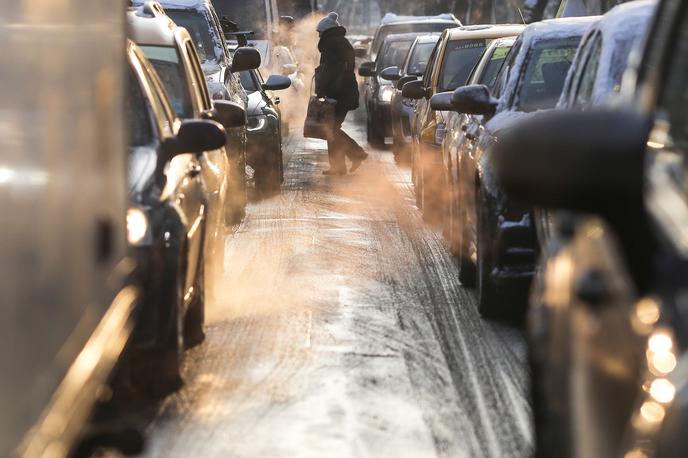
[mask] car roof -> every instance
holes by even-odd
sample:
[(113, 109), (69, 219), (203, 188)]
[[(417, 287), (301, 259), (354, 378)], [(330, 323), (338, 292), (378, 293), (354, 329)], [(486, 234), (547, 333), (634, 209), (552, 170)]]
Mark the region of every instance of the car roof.
[(584, 17), (578, 17), (550, 19), (534, 23), (527, 26), (521, 34), (524, 45), (533, 41), (537, 41), (541, 38), (552, 39), (558, 36), (565, 38), (575, 36), (581, 36), (594, 24), (599, 20), (601, 16), (588, 16)]
[(482, 25), (477, 25), (463, 26), (447, 30), (448, 38), (449, 41), (468, 39), (483, 39), (500, 38), (506, 36), (512, 36), (519, 35), (527, 26), (516, 24), (504, 24), (498, 25), (484, 24)]
[(405, 23), (409, 24), (414, 23), (419, 23), (436, 22), (440, 23), (445, 22), (460, 24), (459, 20), (452, 14), (445, 13), (433, 16), (416, 16), (398, 15), (394, 13), (388, 13), (381, 19), (381, 26), (396, 23)]
[(383, 42), (384, 43), (399, 41), (414, 41), (418, 37), (418, 33), (405, 33), (401, 34), (391, 34), (386, 37), (385, 38)]
[(435, 43), (439, 40), (441, 33), (442, 32), (438, 32), (434, 33), (425, 33), (422, 35), (418, 35), (416, 38), (416, 43)]
[(127, 12), (127, 21), (129, 25), (129, 33), (131, 37), (136, 43), (163, 46), (175, 46), (175, 32), (189, 36), (186, 30), (178, 26), (165, 14), (161, 6), (156, 2), (146, 2), (143, 6), (129, 8)]
[(591, 27), (600, 30), (603, 35), (616, 35), (620, 34), (635, 35), (638, 33), (637, 26), (640, 25), (644, 31), (654, 14), (657, 4), (657, 0), (638, 0), (620, 4), (613, 8), (600, 19), (599, 22)]

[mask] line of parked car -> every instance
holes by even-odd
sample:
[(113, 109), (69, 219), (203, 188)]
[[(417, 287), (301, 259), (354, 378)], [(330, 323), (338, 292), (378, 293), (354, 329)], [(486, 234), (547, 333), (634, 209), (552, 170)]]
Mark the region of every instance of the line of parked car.
[[(619, 5), (602, 16), (552, 19), (528, 25), (478, 25), (453, 27), (436, 34), (412, 29), (413, 18), (402, 18), (405, 26), (377, 41), (374, 62), (361, 64), (359, 74), (365, 78), (369, 143), (380, 147), (391, 136), (395, 155), (409, 154), (417, 203), (425, 218), (441, 226), (450, 251), (456, 256), (461, 284), (476, 289), (481, 316), (528, 324), (537, 456), (624, 457), (688, 457), (688, 442), (681, 434), (688, 426), (687, 352), (688, 200), (686, 193), (686, 88), (688, 52), (688, 7), (680, 0), (639, 0)], [(417, 52), (420, 43), (433, 43), (432, 51)], [(381, 29), (395, 20), (389, 16)], [(403, 44), (404, 57), (396, 54)]]
[[(0, 89), (3, 162), (0, 166), (0, 194), (8, 220), (3, 220), (3, 256), (11, 270), (3, 272), (3, 314), (5, 349), (2, 359), (5, 375), (1, 392), (0, 455), (67, 456), (76, 444), (106, 444), (122, 448), (135, 444), (105, 428), (84, 428), (96, 404), (109, 397), (111, 387), (158, 398), (181, 386), (184, 350), (204, 341), (205, 304), (224, 265), (224, 239), (228, 229), (242, 221), (252, 184), (259, 198), (278, 194), (283, 178), (282, 119), (277, 91), (291, 88), (292, 78), (283, 74), (262, 78), (260, 53), (255, 46), (236, 46), (250, 31), (239, 35), (224, 27), (210, 0), (133, 1), (116, 6), (109, 2), (66, 0), (41, 7), (40, 15), (19, 2), (3, 3), (3, 14), (17, 26), (0, 26), (17, 44), (2, 57), (3, 85)], [(26, 84), (36, 72), (43, 74), (41, 83)]]

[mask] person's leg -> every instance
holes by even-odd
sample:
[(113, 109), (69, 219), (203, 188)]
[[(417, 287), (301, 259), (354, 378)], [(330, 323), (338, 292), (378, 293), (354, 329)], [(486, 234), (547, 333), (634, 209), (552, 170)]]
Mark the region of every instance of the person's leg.
[[(338, 141), (342, 149), (351, 162), (351, 167), (350, 172), (356, 171), (360, 166), (362, 161), (366, 159), (368, 155), (365, 151), (356, 141), (340, 128), (338, 130)], [(348, 112), (344, 112), (341, 116), (341, 121), (340, 126), (345, 118)]]
[(333, 133), (332, 138), (327, 141), (328, 149), (328, 154), (330, 165), (330, 170), (324, 173), (346, 173), (345, 152), (346, 144), (342, 139), (343, 132), (341, 128), (346, 112), (343, 117), (339, 113), (335, 113), (335, 123), (333, 127)]

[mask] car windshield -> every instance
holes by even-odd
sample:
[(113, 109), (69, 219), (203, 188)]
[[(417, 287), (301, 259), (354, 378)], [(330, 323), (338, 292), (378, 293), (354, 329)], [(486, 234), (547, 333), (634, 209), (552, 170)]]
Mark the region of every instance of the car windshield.
[(240, 80), (243, 87), (248, 93), (252, 93), (258, 91), (259, 89), (250, 71), (241, 71), (240, 74)]
[(201, 62), (213, 61), (216, 59), (214, 43), (210, 25), (207, 20), (205, 15), (201, 11), (183, 10), (171, 10), (167, 9), (166, 13), (176, 24), (187, 29), (192, 38)]
[(499, 46), (495, 48), (479, 79), (478, 84), (484, 84), (489, 88), (493, 88), (496, 82), (497, 76), (511, 48), (511, 45), (507, 45), (503, 46)]
[(474, 67), (484, 52), (490, 40), (482, 39), (475, 40), (454, 40), (449, 42), (446, 49), (439, 80), (438, 88), (438, 92), (452, 91), (461, 86), (465, 85)]
[(128, 122), (129, 146), (132, 148), (149, 145), (153, 142), (153, 135), (151, 122), (145, 100), (139, 82), (132, 69), (130, 68), (128, 79), (128, 92), (124, 102), (126, 115), (125, 118)]
[(580, 38), (571, 38), (570, 39), (550, 40), (536, 45), (531, 49), (525, 70), (522, 74), (515, 100), (515, 107), (521, 111), (530, 112), (542, 109), (553, 108), (559, 99), (568, 71), (574, 57)]
[(240, 1), (234, 0), (211, 0), (217, 14), (221, 18), (225, 17), (237, 24), (240, 31), (250, 30), (254, 32), (250, 39), (266, 39), (265, 31), (268, 27), (266, 4), (265, 0), (244, 0)]
[(378, 72), (383, 70), (388, 67), (395, 66), (401, 67), (412, 43), (411, 39), (404, 41), (395, 41), (387, 43), (385, 47), (382, 55), (378, 57), (377, 62), (376, 69)]
[(436, 44), (437, 43), (432, 42), (430, 43), (419, 43), (414, 47), (406, 69), (406, 75), (412, 75), (419, 76), (424, 73), (430, 56)]
[(162, 82), (170, 100), (172, 107), (180, 118), (192, 118), (194, 115), (181, 63), (177, 51), (174, 47), (141, 45), (140, 47), (155, 69)]
[(440, 22), (424, 22), (422, 23), (414, 23), (390, 24), (381, 27), (371, 47), (374, 55), (378, 51), (387, 36), (394, 34), (412, 33), (433, 32), (440, 32), (448, 28), (452, 28), (458, 25), (454, 23)]

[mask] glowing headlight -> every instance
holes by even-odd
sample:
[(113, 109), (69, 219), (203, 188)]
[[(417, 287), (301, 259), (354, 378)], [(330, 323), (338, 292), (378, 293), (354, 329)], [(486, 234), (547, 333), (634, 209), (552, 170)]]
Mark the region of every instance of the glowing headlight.
[(394, 92), (394, 88), (390, 85), (385, 85), (380, 88), (379, 93), (379, 97), (381, 102), (386, 103), (390, 103)]
[(126, 219), (127, 225), (127, 232), (128, 242), (132, 245), (138, 245), (143, 241), (148, 231), (148, 220), (146, 214), (141, 209), (135, 208), (128, 208)]
[(267, 116), (254, 116), (254, 117), (248, 117), (247, 128), (248, 131), (254, 131), (261, 130), (266, 127), (267, 121)]

